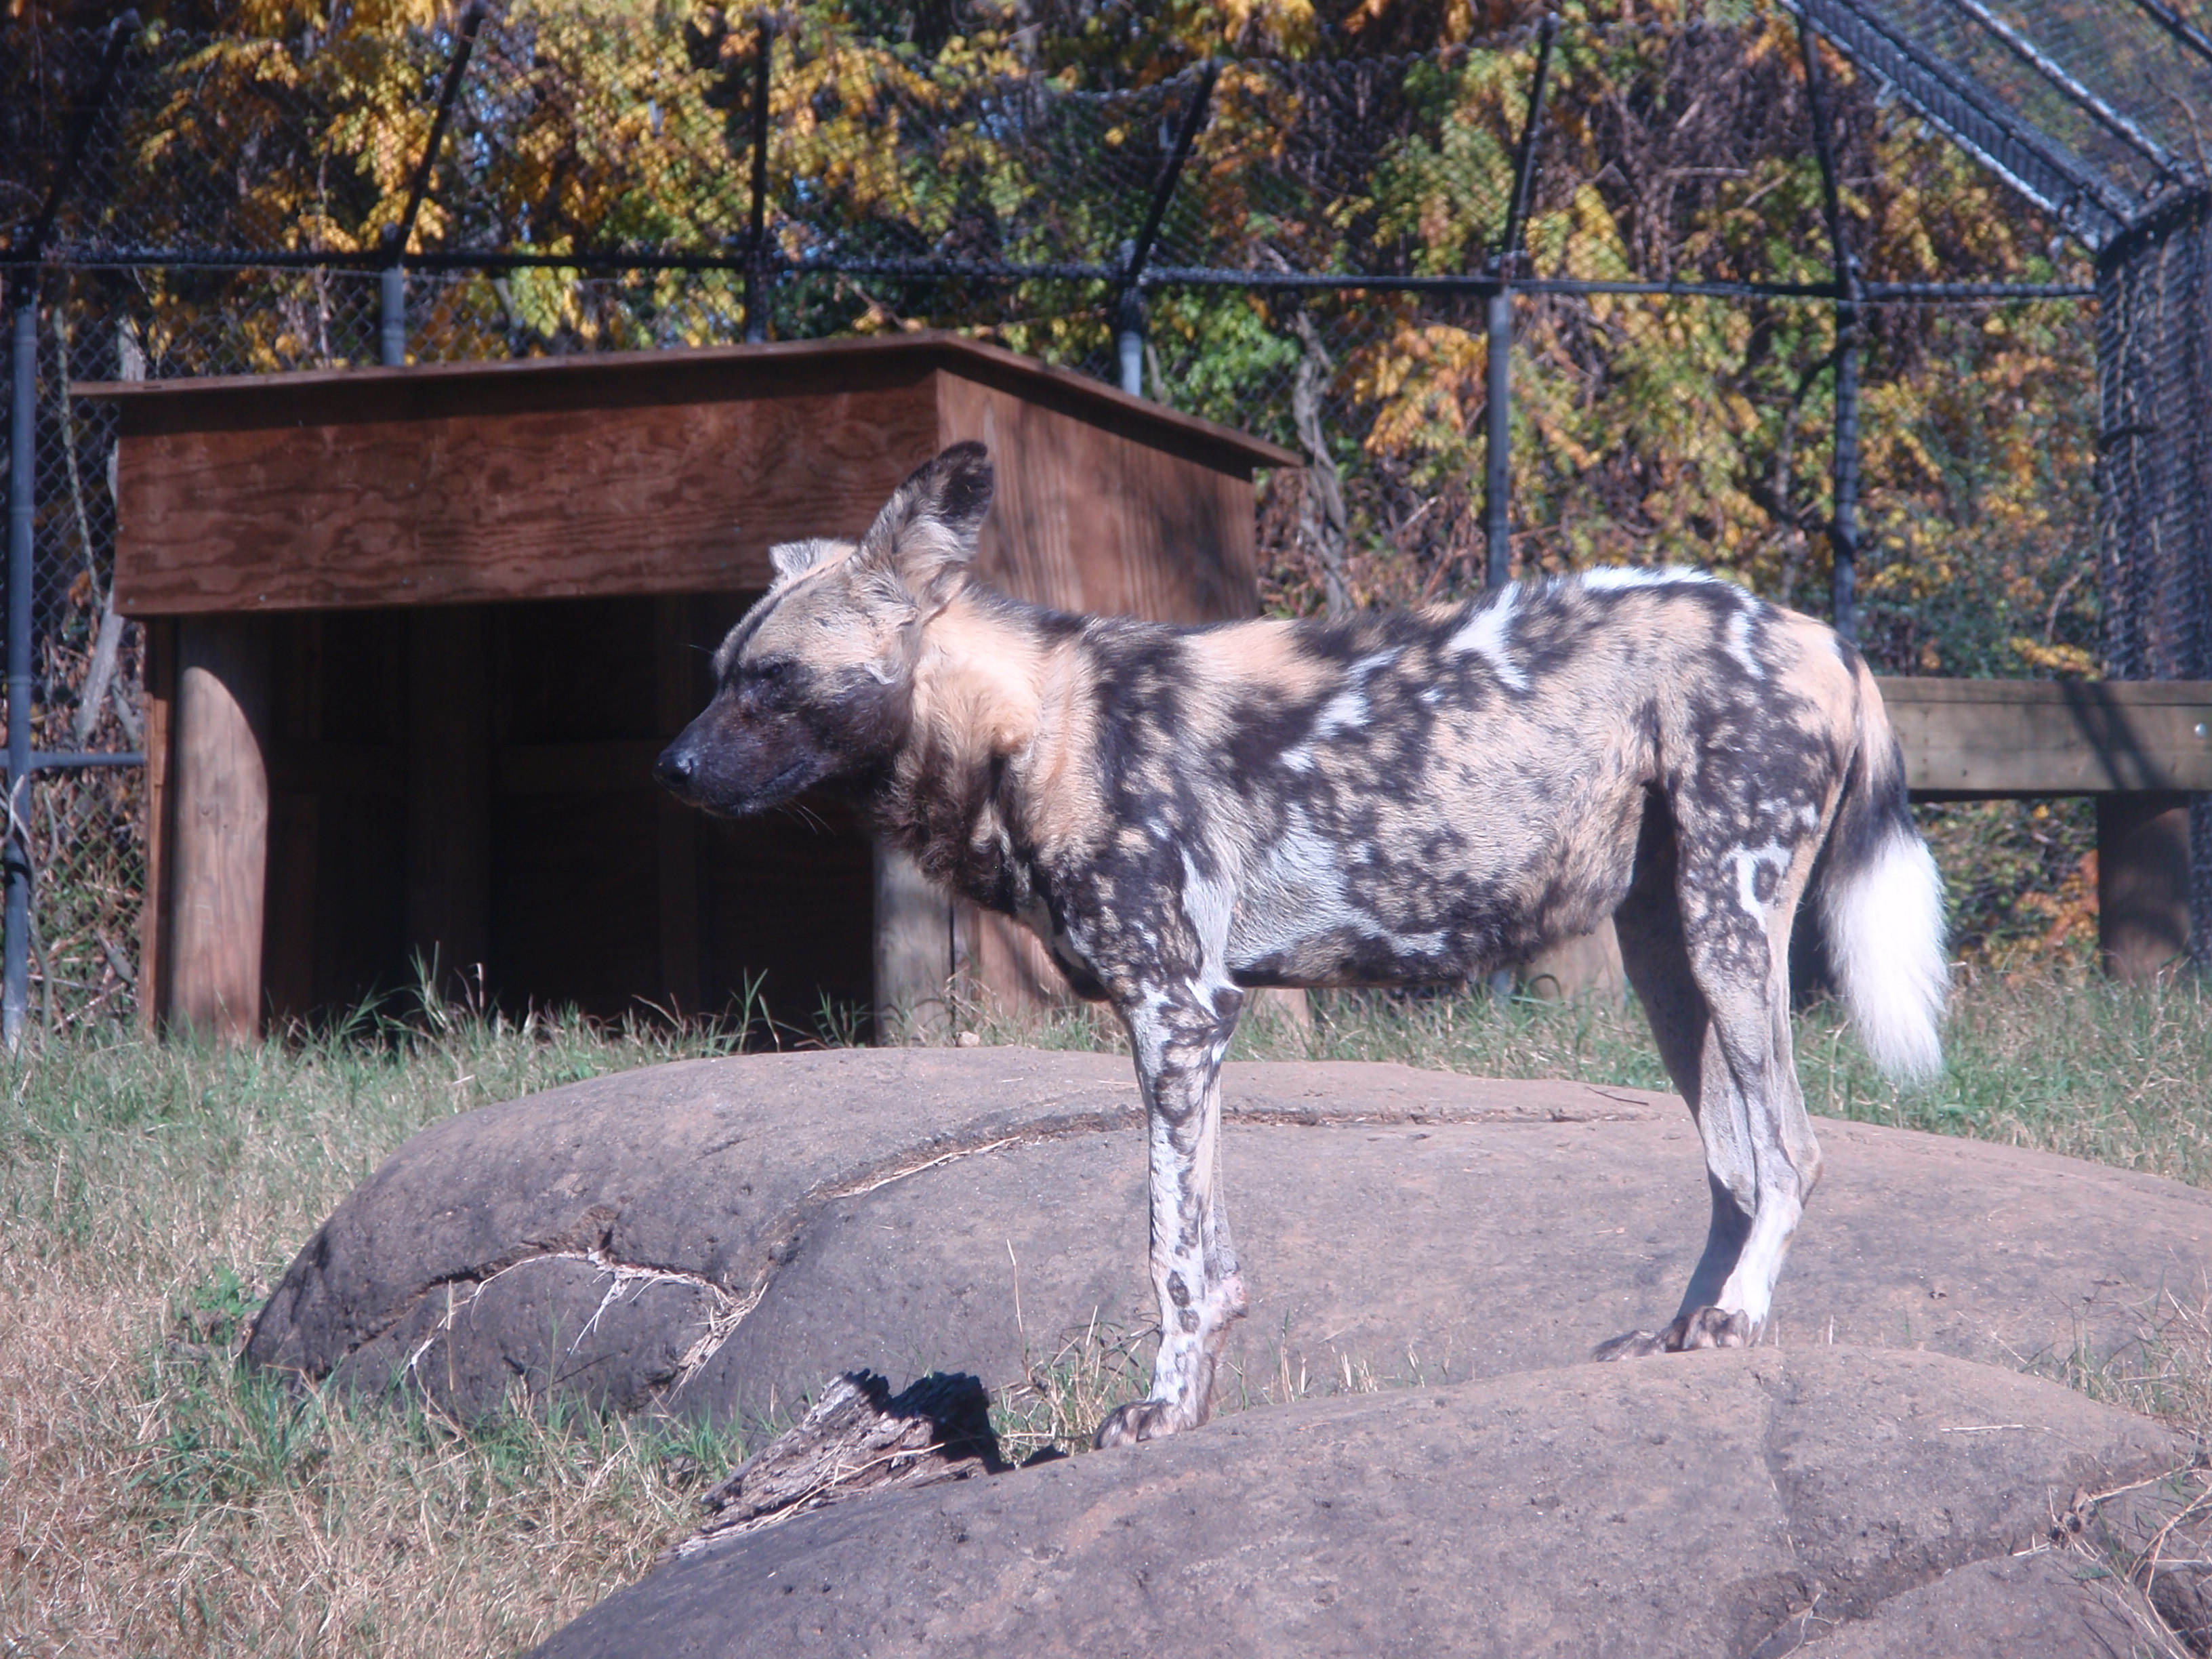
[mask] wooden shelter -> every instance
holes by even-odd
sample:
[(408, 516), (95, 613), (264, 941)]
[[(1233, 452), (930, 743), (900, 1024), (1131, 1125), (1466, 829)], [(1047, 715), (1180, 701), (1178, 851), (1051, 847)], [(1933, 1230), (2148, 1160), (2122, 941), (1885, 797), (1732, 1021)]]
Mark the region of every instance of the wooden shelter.
[(656, 752), (708, 699), (711, 647), (767, 581), (769, 545), (813, 533), (859, 533), (905, 472), (950, 441), (988, 443), (1000, 479), (980, 568), (1008, 592), (1059, 607), (1199, 623), (1255, 612), (1253, 470), (1298, 463), (1287, 451), (994, 348), (949, 336), (918, 336), (579, 358), (80, 387), (118, 406), (117, 604), (149, 625), (148, 747), (152, 828), (142, 973), (149, 1016), (237, 1036), (270, 1017), (333, 1010), (410, 979), (417, 957), (462, 969), (500, 1003), (719, 1011), (757, 979), (775, 1015), (803, 1024), (823, 1005), (910, 1009), (939, 998), (956, 970), (1006, 999), (1038, 995), (1055, 977), (1039, 952), (999, 920), (955, 910), (830, 805), (719, 825), (662, 796), (648, 776)]

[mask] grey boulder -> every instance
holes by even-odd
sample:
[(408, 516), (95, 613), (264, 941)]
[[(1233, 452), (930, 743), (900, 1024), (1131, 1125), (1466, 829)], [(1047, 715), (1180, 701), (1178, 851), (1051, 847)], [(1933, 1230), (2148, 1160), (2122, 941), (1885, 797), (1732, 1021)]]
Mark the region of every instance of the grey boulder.
[[(592, 1080), (459, 1115), (416, 1134), (337, 1210), (306, 1245), (256, 1322), (248, 1358), (372, 1391), (402, 1383), (466, 1417), (554, 1386), (616, 1409), (775, 1418), (836, 1373), (865, 1365), (900, 1382), (931, 1370), (969, 1371), (996, 1388), (1050, 1360), (1075, 1334), (1147, 1325), (1144, 1152), (1134, 1077), (1116, 1056), (993, 1049), (838, 1051), (681, 1063)], [(1231, 1340), (1232, 1394), (1271, 1398), (1334, 1387), (1458, 1380), (1577, 1364), (1602, 1337), (1668, 1317), (1703, 1237), (1707, 1198), (1695, 1127), (1672, 1097), (1577, 1084), (1490, 1082), (1375, 1064), (1232, 1064), (1224, 1073), (1226, 1192), (1255, 1306)], [(2212, 1253), (2212, 1195), (2150, 1177), (1993, 1146), (1824, 1121), (1827, 1166), (1778, 1292), (1778, 1340), (1921, 1347), (2003, 1364), (2130, 1343), (2163, 1287), (2202, 1285)]]
[(2081, 1490), (2100, 1493), (2179, 1468), (2188, 1449), (2156, 1425), (2041, 1380), (1924, 1352), (1814, 1346), (1689, 1355), (1240, 1412), (1185, 1436), (987, 1478), (858, 1500), (737, 1539), (711, 1540), (599, 1605), (538, 1650), (538, 1659), (681, 1659), (684, 1656), (961, 1653), (981, 1659), (1151, 1655), (1323, 1656), (1815, 1656), (2033, 1659), (2130, 1651), (2140, 1635), (2109, 1574), (2157, 1519), (2154, 1486), (2109, 1500), (2061, 1547), (2051, 1534)]

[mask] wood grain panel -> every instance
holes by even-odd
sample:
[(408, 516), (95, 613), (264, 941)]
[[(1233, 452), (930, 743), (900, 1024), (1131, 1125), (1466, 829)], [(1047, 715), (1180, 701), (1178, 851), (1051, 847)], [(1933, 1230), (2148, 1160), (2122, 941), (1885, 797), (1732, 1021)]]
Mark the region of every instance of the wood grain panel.
[(599, 1017), (617, 1017), (659, 995), (659, 954), (653, 921), (658, 902), (654, 793), (642, 788), (581, 794), (498, 798), (493, 804), (494, 841), (500, 853), (492, 867), (490, 984), (504, 1007), (574, 1006)]
[(1908, 784), (1915, 792), (1970, 798), (2212, 789), (2212, 683), (2034, 682), (1882, 678), (1878, 683), (1905, 758)]
[(565, 357), (191, 379), (159, 382), (76, 384), (74, 396), (116, 404), (125, 436), (380, 421), (413, 421), (573, 409), (609, 410), (914, 386), (942, 368), (1041, 404), (1228, 470), (1299, 465), (1297, 455), (1248, 434), (1123, 393), (1106, 382), (957, 335), (927, 332), (693, 349), (588, 354)]
[(1046, 1012), (1075, 1000), (1063, 975), (1040, 940), (1013, 919), (963, 903), (957, 907), (958, 966), (968, 993), (981, 1001), (985, 1012), (1019, 1018)]
[(655, 788), (650, 769), (665, 744), (657, 738), (507, 744), (500, 749), (492, 772), (492, 787), (501, 797), (596, 793)]
[(936, 419), (926, 388), (615, 410), (577, 410), (125, 437), (120, 443), (117, 603), (131, 616), (726, 590), (765, 585), (767, 547), (780, 539), (862, 531), (898, 478), (933, 447)]
[(788, 1037), (811, 1036), (823, 999), (866, 1016), (874, 997), (872, 848), (848, 809), (825, 796), (808, 795), (788, 810), (740, 821), (703, 820), (698, 871), (704, 958), (702, 991), (705, 1010), (721, 1012), (756, 975), (768, 1010)]
[(994, 507), (984, 527), (978, 568), (988, 579), (1018, 597), (1065, 610), (1178, 622), (1204, 622), (1251, 616), (1257, 611), (1253, 489), (1245, 468), (1228, 471), (948, 372), (938, 380), (943, 442), (974, 438), (990, 447), (999, 480)]
[(339, 794), (355, 796), (403, 798), (406, 788), (406, 756), (401, 744), (279, 738), (266, 745), (265, 757), (272, 793), (308, 795)]
[(278, 1022), (310, 1014), (317, 1004), (315, 977), (318, 921), (316, 898), (321, 884), (322, 799), (319, 794), (290, 793), (280, 788), (272, 766), (264, 913), (263, 972), (264, 1002), (270, 1019)]
[(264, 626), (255, 618), (197, 618), (179, 630), (170, 938), (172, 948), (167, 1023), (224, 1041), (251, 1041), (259, 1034), (270, 798), (259, 740), (268, 716), (269, 642)]
[(1113, 488), (1124, 506), (1121, 557), (1085, 567), (1086, 590), (1121, 584), (1120, 606), (1132, 614), (1190, 623), (1247, 618), (1258, 613), (1254, 489), (1249, 478), (1223, 473), (1159, 450), (1131, 444), (1114, 451)]
[(924, 875), (917, 863), (902, 851), (878, 845), (873, 857), (873, 1012), (879, 1038), (886, 1040), (909, 1029), (931, 1032), (943, 1029), (950, 1017), (945, 993), (955, 970), (953, 907), (947, 895)]
[(319, 798), (314, 907), (313, 1010), (325, 1013), (347, 1014), (374, 993), (410, 989), (416, 981), (410, 940), (405, 933), (407, 809), (404, 792), (364, 795), (335, 790)]

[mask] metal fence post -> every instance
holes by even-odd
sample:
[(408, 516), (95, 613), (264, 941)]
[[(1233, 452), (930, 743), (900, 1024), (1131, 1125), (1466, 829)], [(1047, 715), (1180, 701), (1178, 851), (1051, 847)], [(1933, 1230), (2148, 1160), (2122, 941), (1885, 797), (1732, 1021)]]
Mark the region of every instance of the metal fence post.
[(1511, 343), (1510, 291), (1502, 281), (1486, 301), (1486, 586), (1500, 587), (1510, 580), (1510, 359)]
[(751, 133), (750, 218), (745, 272), (744, 338), (749, 344), (766, 342), (767, 325), (763, 298), (763, 270), (766, 257), (766, 198), (768, 185), (767, 149), (769, 136), (772, 58), (775, 27), (772, 17), (765, 14), (761, 17), (755, 72)]
[(1157, 179), (1146, 217), (1136, 238), (1123, 242), (1120, 251), (1121, 278), (1114, 307), (1121, 388), (1131, 396), (1142, 396), (1144, 274), (1175, 190), (1208, 112), (1220, 67), (1210, 60), (1205, 65), (1176, 131), (1170, 154)]
[[(1834, 439), (1832, 594), (1832, 623), (1837, 633), (1846, 641), (1856, 641), (1856, 568), (1859, 550), (1856, 509), (1859, 485), (1859, 307), (1846, 299), (1837, 306), (1836, 431)], [(1846, 276), (1847, 289), (1856, 289), (1856, 283)]]
[(1833, 137), (1823, 95), (1816, 36), (1800, 14), (1800, 37), (1815, 151), (1822, 178), (1825, 209), (1837, 286), (1835, 365), (1836, 407), (1832, 465), (1833, 504), (1829, 529), (1832, 550), (1832, 623), (1838, 635), (1848, 641), (1856, 639), (1856, 567), (1859, 548), (1856, 515), (1859, 485), (1859, 351), (1861, 289), (1856, 261), (1850, 257), (1844, 237)]
[(404, 367), (407, 339), (405, 266), (396, 263), (385, 268), (380, 274), (380, 362), (386, 367)]
[(459, 18), (460, 33), (445, 75), (425, 146), (410, 181), (408, 198), (397, 222), (385, 228), (380, 242), (392, 260), (381, 271), (380, 295), (380, 362), (386, 367), (404, 367), (407, 339), (405, 253), (428, 188), (431, 174), (486, 13), (484, 0), (471, 0)]
[(1540, 26), (1538, 57), (1531, 84), (1528, 111), (1517, 149), (1513, 191), (1494, 265), (1498, 285), (1486, 300), (1486, 586), (1495, 588), (1510, 581), (1511, 560), (1510, 531), (1510, 449), (1511, 318), (1510, 278), (1519, 248), (1528, 206), (1551, 60), (1559, 26), (1557, 16), (1547, 15)]
[(94, 125), (140, 22), (133, 9), (110, 22), (96, 80), (75, 118), (62, 164), (55, 173), (38, 215), (10, 253), (17, 289), (12, 340), (7, 592), (7, 690), (8, 755), (5, 840), (0, 856), (5, 876), (4, 937), (0, 945), (0, 1040), (11, 1053), (17, 1048), (28, 1006), (29, 921), (32, 872), (19, 817), (32, 768), (33, 541), (38, 319), (37, 267), (92, 137)]
[(12, 343), (7, 624), (8, 807), (5, 842), (4, 972), (0, 972), (0, 1039), (12, 1053), (18, 1045), (27, 1008), (28, 945), (31, 869), (18, 824), (19, 810), (31, 768), (33, 555), (37, 359), (37, 292), (35, 278), (27, 271), (18, 277)]
[[(1115, 313), (1115, 338), (1121, 389), (1131, 397), (1143, 395), (1144, 307), (1140, 286), (1133, 282), (1124, 287)], [(1125, 240), (1120, 249), (1121, 263), (1125, 272), (1133, 269), (1135, 241)]]

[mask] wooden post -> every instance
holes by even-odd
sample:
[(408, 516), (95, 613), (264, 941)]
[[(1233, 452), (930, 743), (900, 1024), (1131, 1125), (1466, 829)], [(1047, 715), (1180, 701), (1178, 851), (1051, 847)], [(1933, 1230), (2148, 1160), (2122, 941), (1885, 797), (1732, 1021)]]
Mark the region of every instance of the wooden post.
[(2098, 892), (2100, 954), (2106, 973), (2123, 981), (2147, 981), (2173, 972), (2185, 963), (2190, 935), (2190, 817), (2187, 795), (2175, 793), (2127, 793), (2100, 795), (2097, 800)]
[(1608, 916), (1590, 933), (1561, 940), (1538, 951), (1521, 969), (1521, 977), (1528, 994), (1540, 1000), (1571, 1001), (1594, 996), (1620, 1000), (1626, 996), (1628, 986), (1613, 922)]
[(875, 919), (875, 1014), (878, 1042), (890, 1037), (908, 1019), (918, 1028), (939, 1028), (951, 1018), (947, 992), (953, 970), (951, 905), (908, 855), (878, 845), (874, 860)]
[(143, 745), (146, 757), (147, 878), (139, 924), (140, 952), (137, 984), (140, 1030), (146, 1036), (156, 1035), (168, 1005), (168, 967), (173, 947), (168, 937), (169, 901), (174, 881), (167, 864), (173, 841), (171, 746), (176, 690), (176, 621), (161, 617), (145, 623)]
[(259, 618), (196, 616), (178, 623), (175, 765), (168, 792), (173, 796), (167, 1023), (222, 1041), (252, 1041), (259, 1036), (269, 793), (260, 734), (266, 729), (268, 678), (266, 630)]
[(441, 983), (447, 984), (486, 961), (489, 953), (490, 818), (493, 763), (488, 643), (483, 611), (467, 606), (433, 606), (410, 613), (406, 762), (407, 829), (405, 927), (410, 946), (438, 963)]

